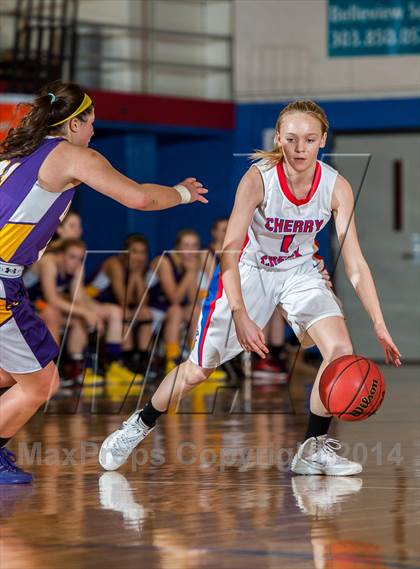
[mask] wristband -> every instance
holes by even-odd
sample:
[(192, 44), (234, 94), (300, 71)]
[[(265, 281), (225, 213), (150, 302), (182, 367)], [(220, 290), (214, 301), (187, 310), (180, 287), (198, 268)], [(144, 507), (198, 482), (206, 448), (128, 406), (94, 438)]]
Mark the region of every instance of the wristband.
[(191, 200), (191, 194), (189, 190), (184, 186), (180, 184), (174, 186), (174, 188), (179, 194), (181, 198), (181, 202), (182, 204), (186, 204), (190, 202)]

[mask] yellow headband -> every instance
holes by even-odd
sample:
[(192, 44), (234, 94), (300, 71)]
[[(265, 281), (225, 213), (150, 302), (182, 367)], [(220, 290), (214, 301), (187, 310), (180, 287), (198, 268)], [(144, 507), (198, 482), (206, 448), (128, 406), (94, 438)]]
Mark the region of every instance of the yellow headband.
[(85, 92), (84, 97), (82, 102), (79, 106), (70, 116), (51, 125), (48, 126), (52, 127), (57, 126), (75, 117), (84, 111), (89, 107), (92, 105), (92, 100)]

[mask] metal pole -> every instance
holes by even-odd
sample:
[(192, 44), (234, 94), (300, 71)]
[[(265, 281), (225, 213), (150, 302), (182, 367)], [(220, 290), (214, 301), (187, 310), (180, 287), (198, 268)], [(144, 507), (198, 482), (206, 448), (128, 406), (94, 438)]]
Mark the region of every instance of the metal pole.
[(23, 72), (21, 78), (21, 89), (25, 92), (32, 90), (31, 81), (31, 66), (31, 39), (32, 31), (31, 20), (33, 5), (33, 0), (28, 0), (26, 8), (26, 12), (24, 16), (24, 42), (23, 55), (22, 68)]
[(59, 50), (57, 56), (57, 62), (56, 71), (61, 78), (63, 75), (63, 66), (65, 53), (65, 49), (67, 41), (67, 37), (68, 23), (67, 25), (68, 17), (68, 0), (63, 0), (62, 4), (60, 32), (60, 41)]
[(77, 30), (78, 8), (78, 0), (72, 0), (72, 13), (70, 23), (70, 40), (68, 44), (69, 46), (69, 70), (68, 74), (71, 81), (75, 81), (76, 72), (76, 68), (78, 53), (77, 55), (78, 43)]
[[(54, 67), (54, 60), (55, 56), (54, 51), (55, 27), (56, 26), (55, 19), (56, 4), (56, 0), (51, 0), (50, 5), (50, 23), (48, 27), (48, 32), (49, 36), (48, 47), (46, 57), (47, 58), (45, 66), (46, 75), (45, 80), (49, 81), (53, 79), (52, 74), (52, 70)], [(53, 78), (56, 79), (56, 77)]]
[(35, 67), (37, 75), (38, 82), (42, 82), (44, 79), (44, 75), (43, 71), (45, 63), (42, 50), (43, 40), (43, 34), (44, 28), (43, 24), (44, 6), (44, 0), (38, 0), (38, 7), (37, 22), (35, 26), (35, 30), (37, 35), (37, 42), (35, 56)]
[(250, 352), (245, 352), (245, 350), (242, 354), (242, 362), (244, 373), (244, 379), (243, 384), (244, 392), (244, 412), (252, 412), (252, 357)]

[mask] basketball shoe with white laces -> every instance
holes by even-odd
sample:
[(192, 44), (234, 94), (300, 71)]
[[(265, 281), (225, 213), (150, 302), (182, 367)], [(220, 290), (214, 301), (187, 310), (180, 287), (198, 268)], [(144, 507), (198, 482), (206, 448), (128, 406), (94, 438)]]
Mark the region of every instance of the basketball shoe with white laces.
[(133, 450), (155, 427), (149, 427), (143, 423), (139, 416), (140, 411), (136, 411), (124, 422), (121, 427), (106, 438), (101, 447), (99, 454), (99, 464), (106, 470), (115, 470), (124, 464)]
[(337, 454), (341, 447), (341, 443), (337, 440), (324, 435), (319, 437), (311, 437), (302, 443), (292, 461), (291, 469), (295, 474), (312, 475), (321, 475), (344, 476), (357, 474), (362, 471), (362, 466), (358, 463), (349, 460)]

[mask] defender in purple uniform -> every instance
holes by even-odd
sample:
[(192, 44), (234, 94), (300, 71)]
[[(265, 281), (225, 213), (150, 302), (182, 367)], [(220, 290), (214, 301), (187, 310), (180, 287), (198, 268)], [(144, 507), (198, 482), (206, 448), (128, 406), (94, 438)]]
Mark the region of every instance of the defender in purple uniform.
[(116, 171), (103, 156), (87, 147), (93, 134), (94, 110), (92, 100), (75, 84), (56, 81), (43, 88), (20, 125), (10, 131), (0, 147), (0, 387), (10, 387), (0, 398), (0, 484), (31, 482), (32, 476), (16, 466), (14, 455), (4, 446), (29, 419), (57, 390), (59, 383), (57, 370), (53, 361), (59, 350), (45, 325), (33, 312), (22, 279), (23, 269), (39, 259), (69, 207), (77, 185), (84, 183), (130, 208), (148, 211), (165, 209), (184, 203), (198, 201), (208, 203), (204, 195), (208, 191), (194, 178), (188, 178), (174, 188), (152, 184), (139, 184)]

